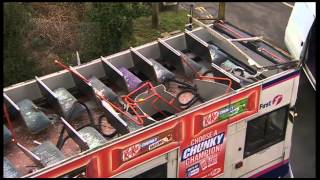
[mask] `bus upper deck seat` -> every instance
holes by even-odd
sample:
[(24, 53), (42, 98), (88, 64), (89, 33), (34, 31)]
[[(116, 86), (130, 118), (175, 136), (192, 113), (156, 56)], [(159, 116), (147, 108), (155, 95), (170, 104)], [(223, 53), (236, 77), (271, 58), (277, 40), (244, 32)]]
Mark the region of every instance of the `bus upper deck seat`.
[(70, 137), (77, 143), (82, 150), (84, 150), (91, 149), (107, 142), (107, 141), (103, 136), (103, 135), (98, 132), (94, 127), (88, 126), (85, 127), (79, 130), (78, 131), (73, 128), (65, 119), (61, 118), (61, 120), (64, 125), (69, 136)]
[(157, 81), (160, 83), (163, 83), (171, 79), (174, 79), (175, 78), (175, 74), (170, 71), (158, 62), (155, 60), (151, 58), (148, 59), (153, 63), (155, 71), (157, 77)]
[[(69, 114), (71, 110), (73, 105), (77, 100), (69, 91), (62, 87), (60, 88), (58, 88), (53, 91), (56, 95), (58, 99), (59, 104), (60, 104), (62, 111), (64, 117), (68, 117)], [(74, 109), (73, 114), (81, 114), (85, 109), (84, 107), (78, 104), (76, 104)], [(70, 120), (76, 119), (78, 117), (76, 116), (71, 116), (71, 118)]]
[(99, 91), (103, 91), (102, 92), (106, 98), (107, 97), (112, 103), (118, 103), (119, 100), (117, 95), (112, 89), (108, 87), (97, 78), (94, 76), (89, 79), (93, 87)]
[(82, 128), (82, 129), (78, 131), (83, 138), (89, 146), (90, 150), (91, 149), (107, 142), (107, 141), (95, 128), (88, 126), (89, 127)]
[[(195, 75), (193, 71), (193, 70), (197, 72), (202, 75), (207, 71), (209, 70), (205, 67), (206, 66), (201, 65), (195, 61), (187, 55), (185, 54), (180, 55), (183, 57), (186, 62), (187, 63), (182, 62), (183, 69), (186, 76), (190, 78), (191, 77), (195, 77)], [(190, 67), (191, 65), (191, 69)]]
[(119, 69), (119, 70), (123, 75), (129, 91), (130, 92), (138, 88), (142, 83), (142, 82), (137, 76), (132, 73), (127, 69), (123, 67), (122, 67), (120, 68)]
[(40, 162), (44, 167), (55, 163), (60, 161), (64, 159), (65, 157), (63, 154), (55, 145), (48, 141), (45, 141), (32, 150), (32, 152), (40, 158)]
[(32, 134), (36, 134), (45, 129), (53, 122), (41, 111), (39, 109), (32, 101), (28, 99), (25, 99), (21, 101), (17, 103), (17, 104), (20, 109), (21, 116), (29, 130), (30, 130)]
[(17, 178), (21, 176), (21, 175), (16, 168), (17, 167), (14, 167), (12, 163), (5, 157), (3, 159), (3, 177), (6, 178)]
[(8, 141), (9, 143), (12, 138), (12, 134), (11, 133), (6, 126), (7, 125), (3, 125), (3, 136), (4, 144), (8, 143)]

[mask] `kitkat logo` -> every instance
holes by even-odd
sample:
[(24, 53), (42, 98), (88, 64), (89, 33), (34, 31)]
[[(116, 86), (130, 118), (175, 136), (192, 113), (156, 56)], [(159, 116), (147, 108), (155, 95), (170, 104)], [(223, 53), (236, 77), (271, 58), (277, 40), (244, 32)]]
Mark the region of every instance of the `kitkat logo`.
[(219, 116), (219, 112), (217, 111), (213, 112), (212, 112), (208, 114), (202, 116), (202, 124), (203, 128), (207, 127), (213, 124), (218, 120)]
[(281, 103), (283, 98), (283, 95), (279, 94), (280, 95), (277, 95), (271, 100), (265, 103), (260, 104), (260, 109), (264, 109), (269, 107), (271, 106), (275, 106)]
[(136, 144), (134, 145), (129, 147), (123, 150), (122, 155), (122, 160), (125, 161), (126, 161), (134, 157), (139, 153), (141, 149), (141, 145), (140, 144)]

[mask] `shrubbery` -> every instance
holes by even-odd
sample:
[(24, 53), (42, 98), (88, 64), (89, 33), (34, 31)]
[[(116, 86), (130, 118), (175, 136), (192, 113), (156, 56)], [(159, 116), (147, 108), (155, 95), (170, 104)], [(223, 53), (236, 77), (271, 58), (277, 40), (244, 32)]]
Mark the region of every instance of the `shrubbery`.
[[(84, 21), (84, 25), (82, 29), (83, 35), (82, 33), (83, 40), (81, 43), (81, 55), (82, 59), (87, 60), (100, 57), (102, 55), (107, 55), (112, 54), (120, 50), (122, 46), (128, 42), (132, 38), (133, 28), (133, 20), (141, 16), (146, 16), (151, 14), (149, 7), (144, 4), (140, 3), (93, 3), (91, 7), (86, 10), (86, 16)], [(88, 27), (88, 24), (92, 24), (89, 30), (84, 27)]]
[(53, 65), (53, 59), (58, 58), (71, 65), (75, 65), (76, 60), (75, 51), (79, 50), (82, 63), (88, 61), (120, 51), (124, 44), (128, 43), (132, 37), (134, 19), (141, 16), (146, 16), (151, 14), (149, 6), (142, 3), (88, 3), (4, 3), (4, 86), (6, 86), (30, 79), (34, 78), (35, 74), (39, 76), (56, 71), (58, 68)]
[(31, 16), (30, 11), (25, 4), (21, 3), (4, 3), (4, 31), (3, 35), (4, 39), (3, 41), (4, 59), (4, 69), (3, 73), (4, 77), (4, 86), (6, 86), (22, 81), (33, 78), (37, 70), (35, 64), (36, 62), (32, 61), (29, 57), (26, 50), (25, 45), (26, 35), (28, 32), (29, 27), (28, 24)]

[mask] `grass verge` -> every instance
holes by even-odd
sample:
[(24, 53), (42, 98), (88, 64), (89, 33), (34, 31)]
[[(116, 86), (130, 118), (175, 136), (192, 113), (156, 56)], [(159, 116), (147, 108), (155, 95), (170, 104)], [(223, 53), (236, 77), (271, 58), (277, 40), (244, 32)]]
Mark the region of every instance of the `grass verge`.
[(133, 38), (128, 43), (124, 44), (122, 49), (126, 49), (130, 46), (134, 47), (137, 46), (156, 40), (157, 38), (161, 38), (161, 33), (174, 31), (179, 30), (183, 32), (185, 28), (185, 24), (187, 23), (187, 11), (183, 10), (179, 10), (177, 11), (171, 11), (161, 12), (160, 15), (160, 24), (159, 29), (153, 29), (152, 26), (151, 16), (147, 17), (142, 17), (135, 20), (133, 26)]

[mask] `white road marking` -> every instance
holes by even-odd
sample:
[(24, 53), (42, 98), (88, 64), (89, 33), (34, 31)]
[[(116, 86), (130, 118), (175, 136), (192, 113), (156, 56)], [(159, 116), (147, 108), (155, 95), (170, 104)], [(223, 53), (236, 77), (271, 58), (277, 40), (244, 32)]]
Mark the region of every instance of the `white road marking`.
[[(201, 13), (205, 13), (208, 15), (205, 17), (209, 18), (213, 18), (214, 17), (210, 14), (211, 13), (207, 11), (204, 7), (200, 6), (195, 8), (193, 8), (201, 12)], [(188, 10), (186, 7), (182, 6), (181, 6), (183, 9)]]
[(206, 11), (204, 7), (200, 6), (199, 9), (201, 9), (204, 13)]
[(291, 8), (293, 8), (293, 5), (288, 4), (290, 3), (283, 2), (281, 3)]
[(290, 162), (289, 165), (289, 172), (290, 178), (294, 178), (294, 176), (292, 170)]
[(194, 8), (202, 13), (203, 11), (204, 10), (200, 7), (198, 7)]
[(204, 12), (208, 15), (205, 17), (209, 18), (213, 18), (213, 16), (209, 13), (211, 12), (206, 11), (208, 10), (203, 7), (198, 7), (204, 11), (202, 12)]

